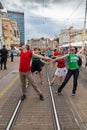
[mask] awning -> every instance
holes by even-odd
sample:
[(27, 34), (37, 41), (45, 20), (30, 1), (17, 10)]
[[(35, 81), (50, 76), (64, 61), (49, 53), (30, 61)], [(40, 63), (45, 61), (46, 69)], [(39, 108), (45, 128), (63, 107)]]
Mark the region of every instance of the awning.
[(83, 41), (85, 42), (81, 41), (81, 42), (77, 42), (69, 43), (61, 46), (64, 47), (68, 47), (70, 45), (78, 47), (83, 47), (81, 46), (87, 45), (87, 41)]

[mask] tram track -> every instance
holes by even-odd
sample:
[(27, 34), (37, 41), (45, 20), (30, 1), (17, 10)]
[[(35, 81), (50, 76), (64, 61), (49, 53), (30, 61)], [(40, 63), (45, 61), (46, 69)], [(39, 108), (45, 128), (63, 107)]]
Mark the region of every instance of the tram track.
[(7, 125), (6, 130), (11, 130), (17, 117), (17, 115), (21, 106), (22, 102), (20, 98), (15, 109), (10, 119), (10, 120)]
[[(51, 86), (50, 81), (50, 77), (48, 68), (46, 68), (46, 72), (47, 80), (49, 88), (50, 94), (49, 93), (51, 101), (50, 105), (51, 103), (51, 108), (50, 108), (52, 112), (54, 128), (53, 130), (75, 130), (73, 129), (78, 130), (87, 130), (87, 129), (83, 123), (83, 121), (82, 121), (80, 116), (73, 106), (72, 102), (71, 102), (69, 98), (68, 100), (68, 97), (65, 92), (63, 92), (63, 96), (55, 96), (54, 91), (56, 90)], [(23, 101), (22, 103), (20, 99), (16, 107), (15, 108), (15, 109), (11, 118), (7, 126), (6, 130), (14, 130), (12, 129), (14, 124), (14, 123), (16, 120), (20, 112), (20, 110), (22, 106)]]
[(64, 93), (64, 97), (68, 105), (68, 106), (70, 109), (73, 115), (75, 121), (81, 130), (87, 130), (86, 126), (84, 125), (82, 119), (80, 115), (74, 107), (72, 101), (67, 97), (66, 93)]
[[(49, 90), (50, 89), (50, 96), (51, 96), (52, 106), (53, 107), (54, 117), (55, 117), (55, 124), (56, 124), (56, 127), (57, 129), (56, 130), (61, 130), (60, 123), (59, 123), (58, 115), (57, 115), (57, 110), (56, 110), (55, 101), (54, 101), (53, 93), (51, 88), (50, 78), (49, 78), (48, 72), (46, 71), (47, 72), (47, 79), (48, 79)], [(46, 69), (47, 70), (47, 69)]]
[[(51, 98), (50, 102), (51, 100), (50, 107), (52, 114), (53, 122), (52, 122), (54, 125), (53, 124), (54, 128), (53, 130), (61, 130), (58, 118), (55, 104), (52, 91), (50, 83), (50, 81), (48, 73), (47, 74), (47, 79), (50, 93), (51, 94), (49, 94)], [(20, 98), (19, 100), (12, 115), (7, 125), (6, 130), (12, 130), (14, 126), (16, 120), (20, 112), (21, 106), (22, 108), (22, 103), (23, 103)], [(26, 87), (27, 87), (27, 86), (26, 85)]]
[[(87, 130), (87, 128), (82, 119), (81, 116), (74, 106), (73, 102), (72, 102), (71, 98), (69, 98), (64, 90), (63, 89), (62, 96), (59, 96), (61, 95), (55, 97), (54, 95), (54, 99), (57, 113), (59, 120), (61, 128), (61, 130), (66, 130), (64, 129), (69, 130), (67, 129), (71, 130), (75, 130), (73, 129), (78, 130)], [(53, 86), (51, 86), (52, 88), (53, 93), (55, 93), (55, 89), (54, 91), (55, 87), (54, 89)], [(55, 85), (55, 86), (57, 90), (58, 86), (58, 85)], [(71, 119), (70, 121), (68, 118), (68, 117), (69, 115)], [(49, 75), (50, 78), (52, 78), (52, 74), (51, 76)], [(61, 114), (63, 119), (61, 119), (61, 115), (60, 117)], [(50, 73), (50, 69), (48, 69), (49, 71)], [(64, 108), (67, 107), (67, 109)], [(80, 79), (81, 81), (81, 76)], [(74, 98), (76, 97), (71, 97)], [(72, 121), (73, 123), (71, 123)], [(65, 114), (66, 113), (68, 114)], [(73, 121), (74, 119), (74, 122)]]
[[(12, 115), (6, 127), (6, 130), (12, 130), (13, 128), (13, 126), (16, 120), (22, 106), (22, 102), (23, 103), (20, 97), (17, 104), (18, 105), (16, 105)], [(26, 88), (28, 88), (28, 83), (26, 83)], [(14, 70), (14, 72), (15, 72), (15, 71)]]

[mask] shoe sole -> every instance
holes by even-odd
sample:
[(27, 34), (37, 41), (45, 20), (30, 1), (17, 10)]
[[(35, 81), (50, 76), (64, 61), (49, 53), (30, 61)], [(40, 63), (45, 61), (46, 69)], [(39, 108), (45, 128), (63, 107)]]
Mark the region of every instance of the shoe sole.
[(61, 95), (59, 96), (64, 95), (60, 92), (55, 92), (55, 95)]
[(72, 94), (72, 96), (75, 96), (75, 94)]

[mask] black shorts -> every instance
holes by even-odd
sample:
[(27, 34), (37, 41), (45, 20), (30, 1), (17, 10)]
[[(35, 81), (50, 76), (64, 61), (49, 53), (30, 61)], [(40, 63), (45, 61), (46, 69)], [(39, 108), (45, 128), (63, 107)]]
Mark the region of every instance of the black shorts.
[(40, 72), (42, 70), (41, 61), (39, 60), (35, 60), (37, 61), (32, 61), (31, 71), (32, 73), (36, 71)]
[(44, 64), (41, 60), (40, 63), (42, 68), (45, 64), (45, 62)]

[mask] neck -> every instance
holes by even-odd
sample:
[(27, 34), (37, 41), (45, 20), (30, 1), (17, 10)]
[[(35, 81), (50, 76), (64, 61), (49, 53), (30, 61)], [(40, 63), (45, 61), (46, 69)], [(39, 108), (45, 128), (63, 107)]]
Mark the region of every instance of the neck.
[(23, 49), (23, 52), (27, 52), (27, 49)]

